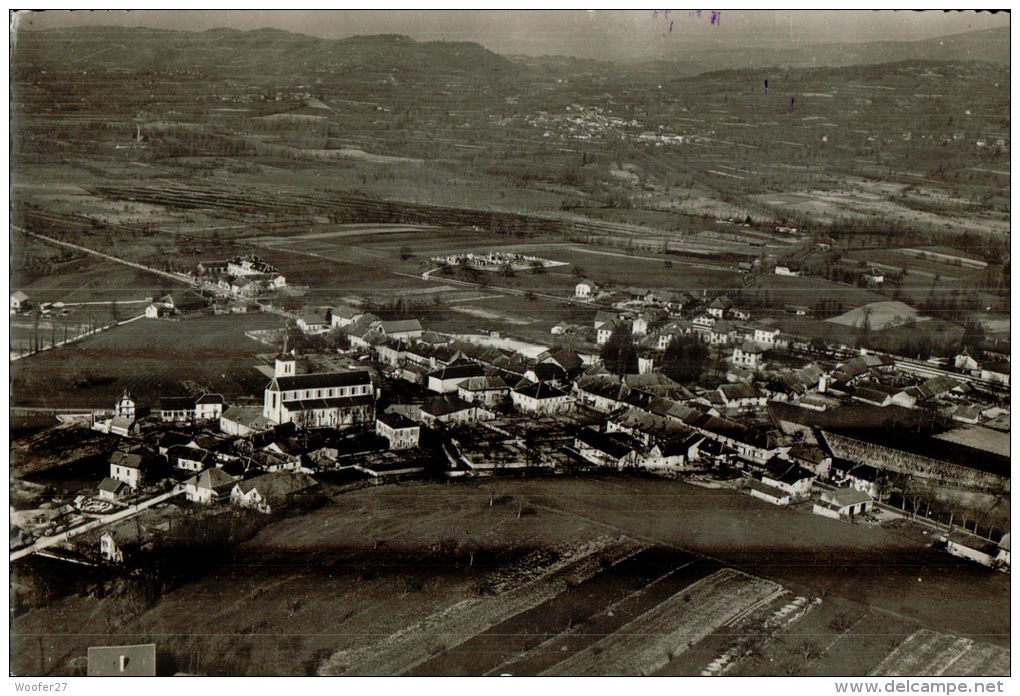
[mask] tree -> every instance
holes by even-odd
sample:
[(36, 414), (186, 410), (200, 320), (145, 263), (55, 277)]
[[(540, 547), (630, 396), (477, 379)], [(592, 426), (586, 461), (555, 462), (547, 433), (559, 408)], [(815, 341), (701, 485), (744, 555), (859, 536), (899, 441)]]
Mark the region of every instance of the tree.
[(707, 347), (700, 339), (694, 336), (673, 336), (663, 353), (662, 368), (663, 373), (677, 382), (686, 383), (694, 382), (698, 380), (708, 365), (709, 351)]
[(601, 357), (606, 368), (613, 373), (619, 375), (637, 372), (637, 352), (633, 343), (631, 331), (628, 324), (621, 322), (613, 330), (609, 338), (602, 348)]
[(542, 274), (546, 271), (544, 263), (538, 259), (533, 259), (529, 265), (532, 273), (537, 274)]

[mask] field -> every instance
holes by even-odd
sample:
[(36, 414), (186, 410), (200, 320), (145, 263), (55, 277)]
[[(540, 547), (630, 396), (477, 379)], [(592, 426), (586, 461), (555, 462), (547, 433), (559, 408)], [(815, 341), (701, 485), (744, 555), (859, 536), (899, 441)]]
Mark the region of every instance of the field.
[[(768, 654), (790, 656), (790, 646), (808, 638), (827, 650), (805, 650), (796, 673), (869, 674), (899, 645), (921, 630), (957, 636), (975, 643), (974, 669), (999, 669), (1009, 634), (1009, 578), (933, 550), (917, 531), (856, 526), (818, 518), (801, 509), (781, 510), (732, 491), (703, 489), (672, 481), (608, 476), (579, 479), (496, 480), (445, 485), (410, 483), (336, 495), (319, 509), (271, 524), (211, 567), (209, 572), (141, 606), (115, 593), (103, 599), (72, 596), (12, 619), (12, 673), (64, 674), (88, 644), (155, 641), (169, 670), (211, 674), (448, 674), (627, 673), (696, 674), (725, 668), (734, 674), (795, 673), (786, 661), (769, 666)], [(869, 623), (871, 616), (884, 618), (880, 632)]]
[(26, 357), (12, 364), (11, 403), (16, 406), (61, 407), (111, 407), (125, 388), (129, 388), (141, 407), (155, 406), (161, 396), (180, 395), (189, 381), (201, 388), (220, 393), (228, 399), (244, 396), (259, 396), (266, 383), (265, 377), (255, 369), (256, 354), (266, 352), (266, 346), (245, 336), (245, 330), (279, 327), (284, 322), (279, 316), (267, 314), (205, 316), (180, 322), (142, 319), (116, 328), (72, 345)]

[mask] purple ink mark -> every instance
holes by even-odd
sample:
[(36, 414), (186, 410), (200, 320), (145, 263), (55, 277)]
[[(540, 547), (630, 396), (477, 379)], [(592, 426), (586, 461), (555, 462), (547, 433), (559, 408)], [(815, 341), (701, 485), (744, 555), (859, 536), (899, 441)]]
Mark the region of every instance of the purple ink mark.
[(667, 30), (671, 33), (673, 29), (673, 21), (671, 19), (669, 26), (669, 30)]
[(713, 25), (718, 25), (721, 21), (721, 11), (712, 11), (711, 16), (710, 23)]

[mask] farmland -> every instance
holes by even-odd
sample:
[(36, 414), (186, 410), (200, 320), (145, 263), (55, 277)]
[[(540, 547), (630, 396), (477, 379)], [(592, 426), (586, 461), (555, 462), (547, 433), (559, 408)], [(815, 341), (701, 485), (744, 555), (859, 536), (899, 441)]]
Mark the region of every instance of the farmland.
[(282, 326), (283, 321), (279, 316), (254, 314), (210, 316), (179, 322), (140, 320), (110, 330), (72, 345), (26, 357), (12, 364), (12, 404), (20, 406), (68, 407), (110, 407), (125, 388), (129, 388), (143, 406), (153, 406), (160, 396), (179, 395), (186, 381), (230, 398), (258, 395), (266, 384), (266, 378), (255, 369), (256, 354), (266, 352), (266, 346), (245, 336), (244, 331)]
[[(61, 674), (97, 632), (108, 642), (155, 640), (173, 668), (213, 674), (400, 673), (424, 674), (649, 672), (699, 674), (726, 653), (734, 665), (727, 673), (763, 673), (758, 655), (789, 654), (789, 645), (808, 637), (822, 646), (794, 665), (782, 661), (773, 668), (812, 675), (835, 665), (838, 673), (865, 674), (875, 670), (893, 648), (923, 630), (971, 640), (974, 664), (956, 662), (960, 670), (1001, 669), (1000, 657), (1008, 640), (1008, 579), (934, 551), (915, 531), (854, 526), (822, 520), (802, 510), (781, 510), (731, 491), (714, 491), (656, 479), (597, 477), (586, 479), (497, 480), (450, 485), (411, 483), (336, 495), (319, 509), (271, 524), (199, 576), (144, 608), (113, 595), (100, 599), (72, 596), (15, 618), (12, 627), (12, 671)], [(784, 640), (766, 639), (747, 656), (749, 637), (776, 634)]]

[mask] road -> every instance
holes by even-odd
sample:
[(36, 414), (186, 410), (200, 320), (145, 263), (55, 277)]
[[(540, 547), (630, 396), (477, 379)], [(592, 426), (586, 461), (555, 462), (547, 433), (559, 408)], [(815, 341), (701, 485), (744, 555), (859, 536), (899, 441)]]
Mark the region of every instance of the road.
[(10, 563), (50, 547), (67, 542), (75, 537), (98, 528), (133, 517), (143, 510), (163, 502), (183, 493), (184, 489), (180, 486), (176, 486), (173, 490), (132, 506), (120, 511), (100, 518), (53, 536), (42, 537), (31, 545), (17, 550), (10, 553)]

